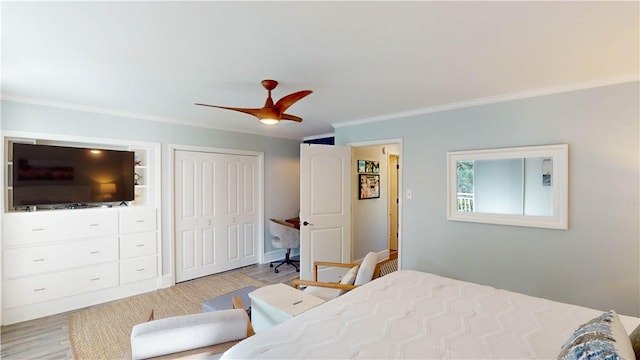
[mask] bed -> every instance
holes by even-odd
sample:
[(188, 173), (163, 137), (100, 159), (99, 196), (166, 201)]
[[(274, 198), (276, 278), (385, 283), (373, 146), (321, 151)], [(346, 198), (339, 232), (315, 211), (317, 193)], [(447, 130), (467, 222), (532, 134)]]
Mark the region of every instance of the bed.
[[(402, 270), (384, 276), (276, 326), (242, 341), (223, 354), (222, 359), (246, 359), (250, 358), (295, 359), (309, 358), (318, 359), (393, 359), (404, 358), (461, 359), (556, 359), (563, 345), (580, 325), (600, 315), (603, 311), (557, 302), (411, 270)], [(640, 323), (640, 318), (619, 315), (628, 334)]]

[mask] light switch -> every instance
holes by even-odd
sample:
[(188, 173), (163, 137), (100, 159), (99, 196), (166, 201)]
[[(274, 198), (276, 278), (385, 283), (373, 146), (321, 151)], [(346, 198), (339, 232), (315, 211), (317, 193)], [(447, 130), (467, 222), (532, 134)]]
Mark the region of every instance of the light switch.
[(412, 199), (412, 190), (408, 189), (410, 190), (406, 190), (406, 199)]

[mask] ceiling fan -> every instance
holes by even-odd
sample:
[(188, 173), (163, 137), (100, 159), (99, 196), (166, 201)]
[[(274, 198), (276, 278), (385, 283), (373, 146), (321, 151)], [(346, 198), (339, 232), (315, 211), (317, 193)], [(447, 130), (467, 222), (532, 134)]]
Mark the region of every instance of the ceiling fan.
[(246, 108), (228, 107), (197, 103), (195, 105), (205, 106), (230, 110), (241, 112), (257, 117), (263, 124), (272, 125), (276, 124), (281, 120), (289, 120), (297, 122), (301, 122), (304, 120), (300, 117), (284, 113), (288, 108), (301, 99), (313, 92), (310, 90), (305, 90), (296, 92), (285, 96), (279, 100), (274, 105), (274, 103), (271, 97), (271, 91), (276, 88), (278, 82), (274, 80), (263, 80), (262, 83), (263, 87), (269, 92), (264, 107), (260, 108)]

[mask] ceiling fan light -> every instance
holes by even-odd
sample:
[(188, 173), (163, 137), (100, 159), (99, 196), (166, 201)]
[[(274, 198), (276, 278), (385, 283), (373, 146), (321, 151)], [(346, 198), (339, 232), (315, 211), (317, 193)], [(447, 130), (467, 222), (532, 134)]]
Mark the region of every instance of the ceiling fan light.
[(261, 121), (260, 122), (266, 125), (274, 125), (278, 123), (279, 121), (278, 119), (270, 118), (263, 118), (259, 120)]

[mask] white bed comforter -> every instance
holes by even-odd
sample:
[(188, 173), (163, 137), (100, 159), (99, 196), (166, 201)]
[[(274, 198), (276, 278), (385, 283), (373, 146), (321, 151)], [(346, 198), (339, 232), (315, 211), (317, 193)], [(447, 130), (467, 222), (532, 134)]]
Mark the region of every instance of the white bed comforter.
[[(269, 358), (274, 359), (350, 359), (392, 359), (405, 358), (428, 359), (556, 359), (562, 345), (579, 325), (602, 313), (602, 311), (552, 301), (415, 271), (404, 270), (392, 273), (356, 289), (239, 343), (224, 354), (223, 359)], [(620, 316), (628, 329), (636, 325), (640, 319)]]

